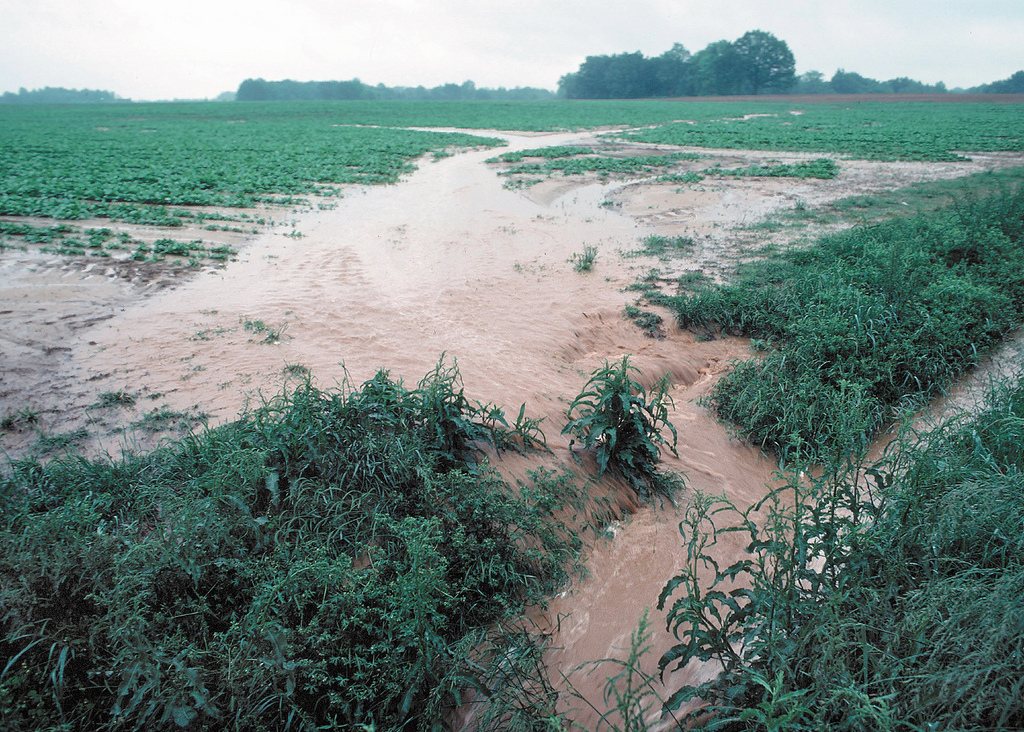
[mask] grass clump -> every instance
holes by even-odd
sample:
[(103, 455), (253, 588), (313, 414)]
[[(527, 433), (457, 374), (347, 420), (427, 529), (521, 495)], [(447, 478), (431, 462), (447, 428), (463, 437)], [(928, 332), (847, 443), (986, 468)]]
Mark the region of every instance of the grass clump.
[[(698, 697), (710, 705), (684, 717), (684, 723), (711, 719), (710, 728), (727, 730), (920, 729), (1020, 729), (1024, 724), (1024, 697), (1020, 661), (1024, 654), (1024, 385), (999, 385), (985, 410), (976, 417), (954, 417), (924, 436), (905, 433), (878, 464), (848, 463), (827, 469), (821, 478), (809, 479), (794, 472), (786, 484), (749, 512), (741, 512), (723, 497), (695, 495), (681, 524), (687, 555), (685, 570), (664, 588), (659, 605), (668, 609), (668, 624), (680, 642), (661, 658), (663, 673), (697, 659), (719, 663), (722, 672), (703, 685), (681, 688), (666, 703), (670, 710)], [(725, 569), (714, 562), (715, 543), (736, 531), (749, 540), (745, 556)], [(753, 520), (761, 510), (768, 519)]]
[(680, 326), (700, 330), (718, 329), (757, 338), (775, 347), (764, 359), (742, 363), (718, 384), (708, 401), (720, 417), (735, 424), (752, 442), (777, 452), (782, 460), (837, 457), (857, 451), (905, 405), (935, 395), (1020, 321), (1024, 303), (1024, 189), (985, 199), (966, 202), (930, 214), (851, 230), (822, 239), (816, 246), (747, 266), (731, 284), (658, 300), (675, 310)]
[[(620, 361), (614, 364), (607, 363), (593, 373), (581, 392), (570, 405), (567, 414), (569, 421), (561, 432), (582, 441), (584, 449), (595, 451), (600, 476), (611, 468), (621, 473), (644, 500), (654, 495), (670, 496), (681, 482), (680, 476), (658, 473), (657, 466), (663, 447), (676, 454), (677, 431), (669, 419), (669, 409), (673, 404), (670, 394), (668, 376), (663, 376), (649, 391), (633, 377), (640, 371), (630, 364), (628, 355)], [(663, 433), (666, 429), (671, 435), (670, 442)]]
[(501, 667), (518, 645), (500, 633), (504, 620), (563, 581), (580, 542), (553, 517), (574, 486), (546, 473), (516, 487), (506, 484), (482, 459), (481, 446), (537, 443), (536, 424), (520, 416), (521, 434), (508, 427), (500, 409), (467, 401), (455, 368), (441, 365), (412, 390), (381, 372), (358, 388), (323, 392), (307, 380), (223, 427), (190, 434), (152, 453), (94, 462), (78, 458), (12, 464), (0, 483), (0, 655), (8, 660), (0, 672), (0, 705), (11, 728), (308, 730), (325, 728), (438, 729), (465, 686), (479, 681), (481, 698), (502, 693), (487, 686), (491, 665)]
[(596, 247), (587, 244), (582, 252), (573, 253), (568, 261), (573, 264), (574, 271), (581, 273), (590, 272), (593, 268), (594, 264), (596, 260), (598, 251)]
[(747, 167), (729, 169), (718, 167), (709, 168), (702, 172), (707, 175), (733, 177), (778, 177), (803, 179), (812, 178), (829, 180), (833, 179), (838, 175), (839, 167), (832, 159), (820, 158), (815, 160), (791, 164), (781, 164), (751, 165)]
[(23, 407), (4, 416), (0, 421), (0, 430), (7, 431), (11, 431), (35, 425), (39, 420), (39, 412), (26, 407)]
[(644, 332), (647, 337), (661, 340), (665, 338), (665, 333), (663, 327), (663, 319), (661, 315), (653, 312), (644, 310), (634, 305), (626, 305), (623, 312), (626, 317), (634, 322)]
[(672, 236), (650, 235), (641, 240), (641, 248), (628, 252), (625, 256), (653, 256), (664, 261), (689, 255), (693, 252), (695, 245), (692, 238), (683, 236)]
[(136, 397), (130, 393), (123, 390), (116, 390), (118, 391), (104, 392), (99, 395), (97, 401), (93, 406), (100, 408), (129, 407), (136, 403)]

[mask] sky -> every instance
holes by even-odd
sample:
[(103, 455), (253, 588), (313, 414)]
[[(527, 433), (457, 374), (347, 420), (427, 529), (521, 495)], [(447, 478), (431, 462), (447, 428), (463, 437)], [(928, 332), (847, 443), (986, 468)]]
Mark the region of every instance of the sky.
[(134, 100), (201, 99), (236, 90), (243, 79), (346, 80), (356, 78), (370, 85), (428, 86), (472, 80), (479, 87), (533, 86), (555, 90), (560, 77), (577, 69), (587, 56), (641, 51), (646, 56), (658, 56), (679, 42), (693, 53), (718, 40), (734, 41), (749, 30), (763, 30), (786, 42), (796, 58), (797, 74), (816, 69), (829, 77), (839, 68), (879, 80), (901, 77), (965, 88), (1003, 79), (1024, 68), (1024, 0), (0, 0), (0, 92), (51, 87), (103, 89)]

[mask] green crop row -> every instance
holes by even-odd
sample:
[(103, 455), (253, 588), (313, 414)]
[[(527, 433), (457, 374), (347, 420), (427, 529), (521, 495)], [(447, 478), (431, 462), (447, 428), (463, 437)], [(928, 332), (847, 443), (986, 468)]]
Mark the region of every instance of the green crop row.
[(133, 237), (126, 232), (115, 232), (108, 228), (79, 228), (66, 224), (43, 226), (0, 221), (0, 247), (26, 247), (30, 244), (42, 245), (41, 249), (66, 256), (84, 256), (109, 257), (123, 253), (136, 261), (160, 261), (170, 257), (185, 259), (196, 265), (204, 259), (222, 262), (238, 253), (228, 245), (206, 246), (202, 240), (194, 240), (186, 242), (164, 237), (148, 243)]
[[(464, 134), (436, 133), (354, 126), (330, 115), (291, 114), (246, 116), (242, 107), (230, 118), (183, 113), (181, 107), (153, 105), (120, 110), (25, 107), (0, 109), (0, 215), (45, 217), (61, 219), (107, 218), (138, 223), (173, 225), (184, 219), (205, 218), (193, 211), (177, 211), (168, 207), (250, 207), (262, 202), (282, 202), (301, 195), (331, 195), (339, 185), (392, 183), (415, 168), (412, 161), (426, 152), (461, 146), (492, 145), (498, 141)], [(211, 104), (210, 112), (222, 110)]]
[[(859, 157), (922, 160), (957, 160), (959, 151), (1021, 150), (1024, 145), (1024, 118), (1019, 105), (823, 104), (799, 106), (776, 103), (591, 102), (453, 103), (372, 102), (50, 106), (14, 105), (0, 109), (0, 215), (69, 219), (102, 218), (167, 226), (209, 217), (193, 207), (250, 207), (258, 203), (290, 201), (296, 196), (334, 193), (338, 185), (390, 183), (412, 170), (413, 160), (430, 151), (442, 156), (447, 148), (497, 144), (497, 140), (470, 135), (406, 130), (400, 126), (538, 130), (591, 128), (612, 125), (649, 128), (623, 134), (632, 140), (694, 146), (780, 150), (811, 150)], [(559, 158), (572, 153), (568, 170), (611, 170), (643, 163), (577, 162), (580, 150), (556, 150)]]
[(722, 116), (666, 125), (617, 135), (623, 138), (642, 142), (714, 148), (824, 152), (864, 159), (946, 161), (963, 160), (963, 151), (1024, 151), (1024, 112), (1021, 105), (990, 105), (909, 103), (863, 103), (848, 105), (813, 104), (800, 107), (779, 105), (770, 111), (738, 117)]
[(507, 176), (516, 175), (548, 175), (559, 172), (565, 175), (578, 175), (590, 172), (605, 174), (617, 173), (626, 175), (649, 174), (657, 170), (674, 164), (682, 160), (693, 160), (696, 156), (691, 153), (675, 153), (662, 155), (630, 156), (617, 157), (608, 155), (560, 157), (541, 163), (528, 163), (515, 166), (499, 174)]

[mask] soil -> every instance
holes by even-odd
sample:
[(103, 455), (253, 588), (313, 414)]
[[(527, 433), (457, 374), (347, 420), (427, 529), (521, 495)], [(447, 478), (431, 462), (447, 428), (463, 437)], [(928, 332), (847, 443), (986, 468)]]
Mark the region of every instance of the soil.
[[(664, 467), (685, 475), (687, 489), (725, 494), (742, 508), (758, 500), (775, 477), (773, 460), (735, 439), (696, 402), (731, 362), (750, 353), (743, 339), (700, 340), (669, 325), (664, 340), (651, 339), (621, 316), (635, 295), (623, 289), (653, 267), (725, 277), (743, 251), (766, 243), (749, 229), (771, 213), (935, 178), (952, 177), (1022, 160), (995, 156), (944, 164), (842, 162), (836, 180), (752, 179), (707, 180), (698, 186), (560, 176), (521, 190), (505, 189), (491, 150), (476, 150), (429, 162), (397, 186), (348, 188), (334, 204), (287, 212), (288, 222), (234, 245), (241, 254), (226, 266), (199, 270), (103, 264), (16, 249), (0, 251), (0, 416), (7, 417), (0, 444), (9, 457), (43, 452), (41, 436), (63, 435), (89, 454), (152, 447), (164, 434), (158, 426), (228, 422), (249, 404), (278, 393), (287, 381), (311, 373), (318, 385), (360, 384), (382, 368), (414, 384), (443, 358), (457, 362), (469, 397), (540, 417), (552, 455), (506, 456), (496, 462), (512, 479), (539, 465), (587, 476), (588, 462), (576, 459), (562, 431), (566, 407), (596, 367), (629, 353), (648, 384), (670, 373), (679, 456), (665, 455)], [(530, 615), (549, 636), (551, 679), (568, 678), (585, 700), (601, 708), (604, 678), (615, 669), (578, 668), (597, 659), (625, 656), (640, 614), (649, 606), (654, 636), (644, 667), (650, 670), (673, 641), (655, 607), (661, 587), (677, 572), (682, 553), (677, 510), (670, 505), (638, 508), (629, 489), (609, 478), (593, 490), (612, 499), (618, 519), (589, 548), (586, 577)], [(693, 237), (694, 253), (670, 263), (629, 255), (650, 234)], [(526, 134), (482, 132), (509, 140), (509, 150), (568, 144), (602, 144), (590, 133)], [(698, 165), (805, 160), (818, 155), (702, 150), (717, 158)], [(569, 259), (589, 245), (599, 250), (592, 272), (576, 272)], [(667, 675), (662, 694), (707, 672), (693, 668)], [(596, 716), (580, 700), (567, 702), (584, 728), (592, 728)], [(724, 560), (742, 547), (721, 545)]]

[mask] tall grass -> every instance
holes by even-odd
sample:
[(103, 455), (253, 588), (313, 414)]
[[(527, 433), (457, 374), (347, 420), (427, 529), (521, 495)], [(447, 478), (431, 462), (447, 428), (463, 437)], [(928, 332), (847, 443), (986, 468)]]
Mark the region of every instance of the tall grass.
[[(0, 483), (0, 702), (5, 728), (81, 730), (150, 729), (306, 730), (327, 728), (438, 729), (466, 686), (475, 684), (484, 696), (517, 696), (488, 686), (524, 647), (499, 629), (526, 602), (562, 583), (580, 543), (554, 516), (574, 490), (570, 482), (542, 472), (517, 488), (507, 484), (481, 460), (483, 445), (532, 445), (543, 437), (523, 414), (512, 429), (499, 408), (466, 400), (456, 369), (442, 363), (413, 390), (382, 372), (358, 388), (322, 391), (307, 380), (227, 425), (185, 437), (153, 453), (99, 461), (71, 458), (47, 463), (15, 462)], [(489, 652), (468, 652), (486, 639)]]
[(858, 228), (824, 238), (813, 247), (749, 266), (731, 284), (661, 299), (675, 310), (680, 325), (705, 332), (717, 330), (756, 337), (769, 352), (763, 359), (744, 362), (722, 380), (707, 401), (723, 419), (733, 423), (754, 443), (777, 452), (782, 460), (834, 459), (858, 450), (905, 405), (933, 396), (974, 363), (1022, 318), (1024, 304), (1024, 188), (983, 199), (971, 200), (917, 218)]
[[(726, 498), (696, 494), (681, 525), (686, 547), (685, 569), (666, 586), (659, 600), (680, 643), (662, 658), (662, 669), (675, 669), (696, 659), (717, 661), (722, 673), (701, 686), (681, 688), (666, 704), (670, 710), (698, 697), (710, 705), (685, 717), (715, 730), (938, 730), (1019, 729), (1024, 727), (1024, 490), (1024, 385), (997, 387), (986, 410), (976, 417), (953, 418), (923, 436), (905, 433), (881, 462), (839, 464), (813, 480), (797, 475), (752, 511), (740, 512)], [(727, 568), (715, 563), (714, 543), (732, 531), (749, 538), (745, 557)], [(755, 522), (758, 510), (767, 514), (767, 520)], [(701, 577), (710, 570), (710, 587)]]

